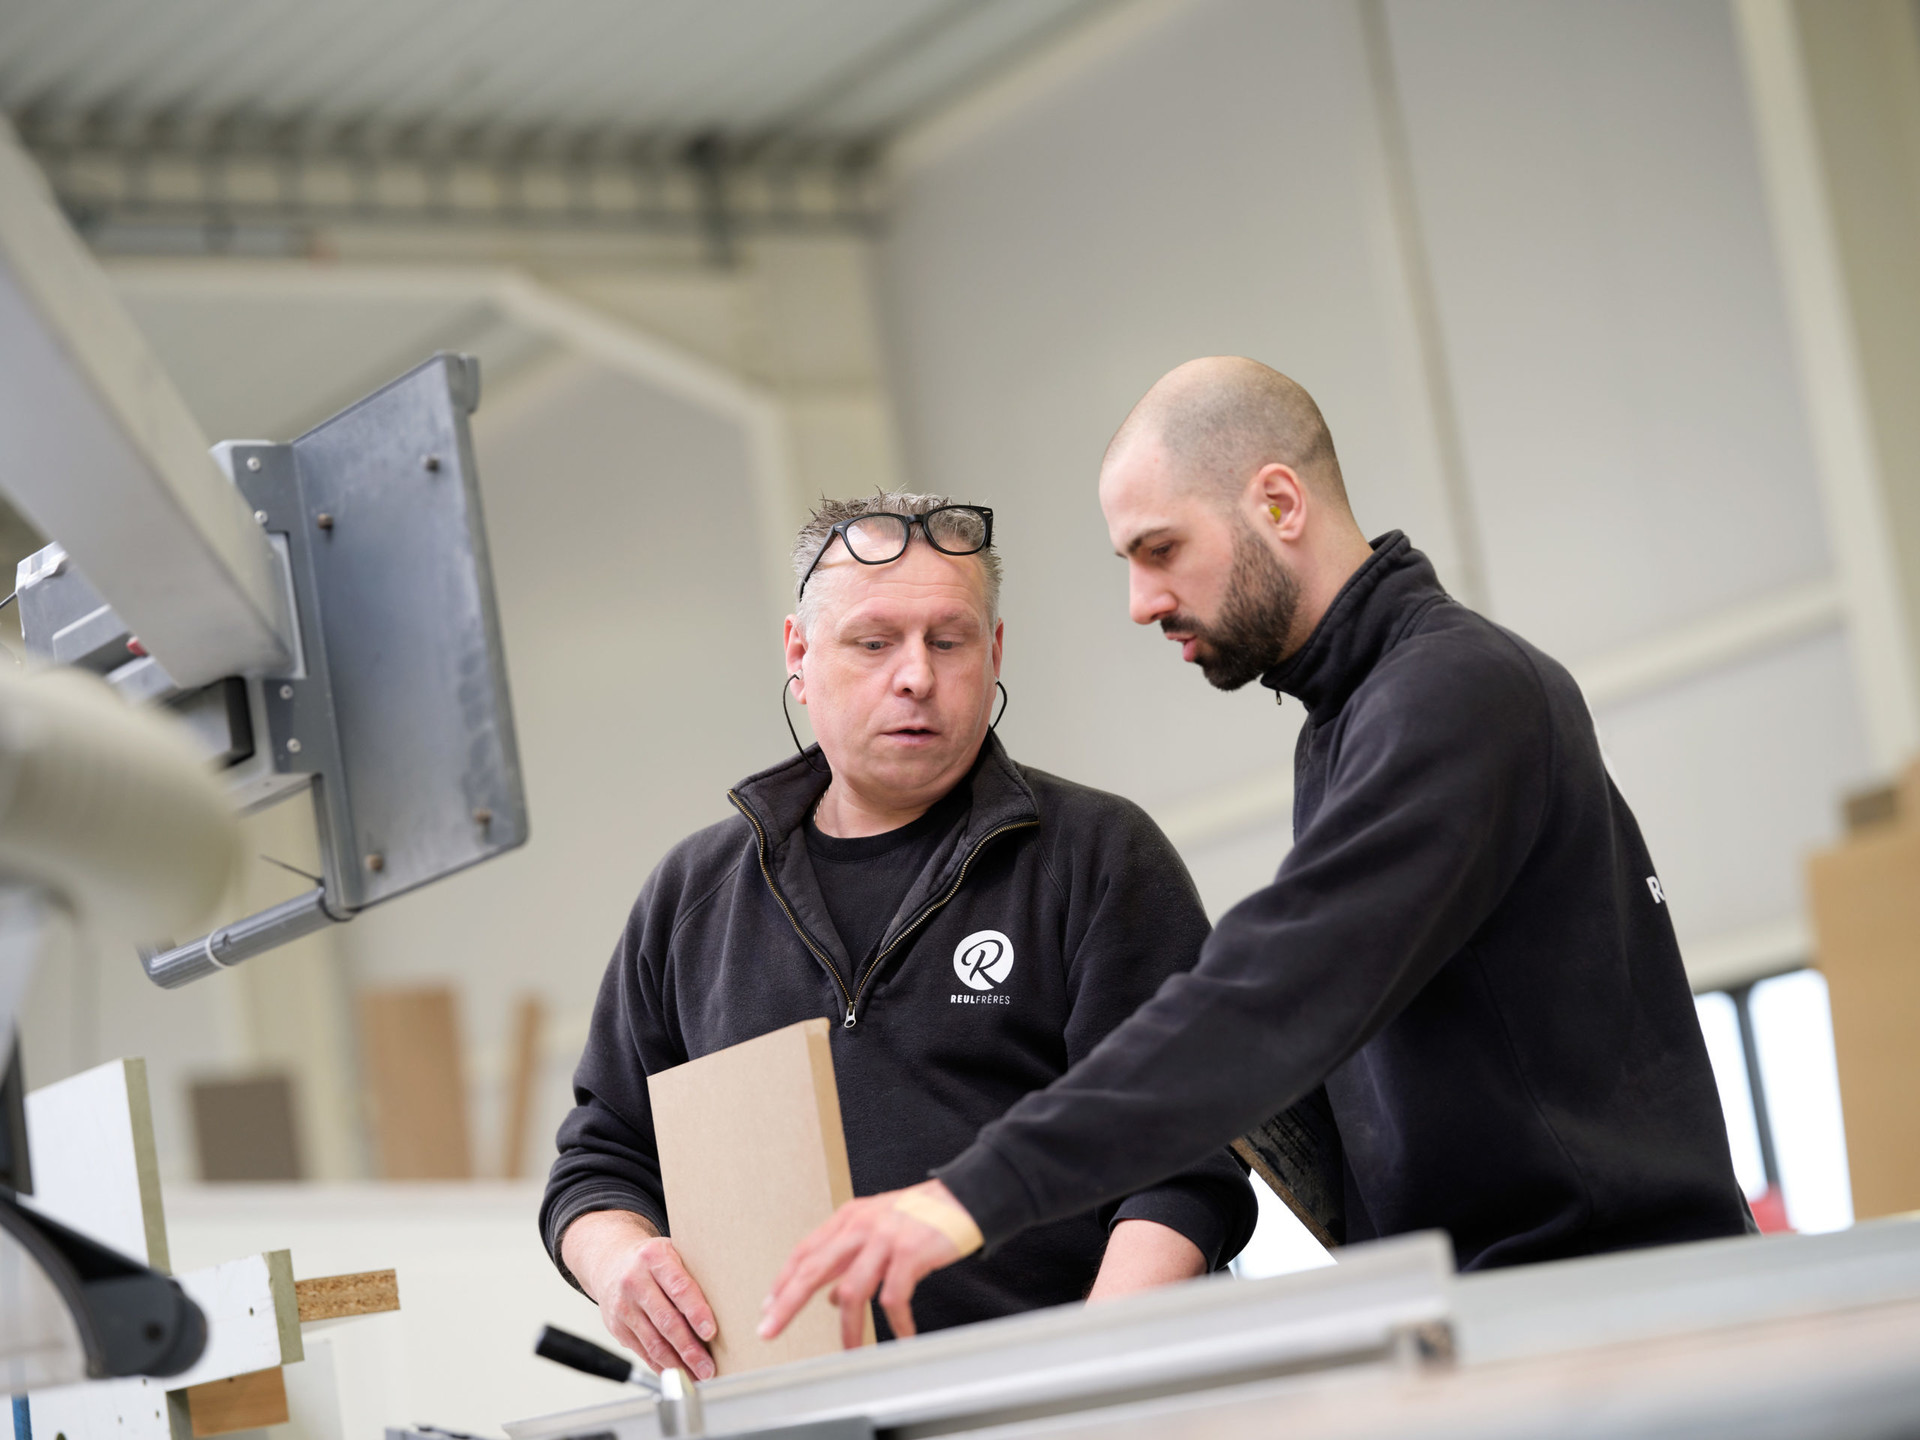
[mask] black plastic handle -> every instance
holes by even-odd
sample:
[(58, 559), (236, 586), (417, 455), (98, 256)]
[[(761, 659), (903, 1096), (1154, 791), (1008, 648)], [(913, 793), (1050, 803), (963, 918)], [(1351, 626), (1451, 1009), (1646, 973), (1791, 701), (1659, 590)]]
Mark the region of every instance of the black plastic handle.
[(626, 1382), (632, 1377), (634, 1366), (630, 1361), (592, 1342), (549, 1325), (543, 1328), (534, 1348), (536, 1355), (583, 1372), (618, 1382)]

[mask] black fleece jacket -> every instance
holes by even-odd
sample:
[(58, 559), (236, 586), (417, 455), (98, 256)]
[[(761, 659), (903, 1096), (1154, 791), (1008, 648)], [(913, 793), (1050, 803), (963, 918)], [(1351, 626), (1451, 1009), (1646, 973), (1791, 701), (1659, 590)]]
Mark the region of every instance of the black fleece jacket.
[[(971, 804), (910, 887), (871, 961), (855, 966), (834, 930), (807, 854), (803, 827), (828, 778), (799, 756), (746, 780), (729, 796), (740, 813), (681, 842), (644, 885), (604, 978), (541, 1212), (542, 1232), (556, 1265), (566, 1225), (591, 1209), (629, 1209), (669, 1233), (648, 1101), (647, 1074), (813, 1016), (831, 1016), (834, 1064), (855, 1193), (868, 1194), (918, 1183), (1021, 1097), (1054, 1081), (1198, 954), (1209, 927), (1193, 884), (1171, 844), (1137, 805), (1014, 763), (991, 735), (967, 780)], [(1157, 1220), (1191, 1239), (1213, 1267), (1226, 1264), (1250, 1235), (1257, 1210), (1244, 1170), (1221, 1143), (1199, 1147), (1138, 1185), (1058, 1214), (1018, 1239), (939, 1272), (914, 1297), (916, 1324), (933, 1329), (1081, 1299), (1097, 1273), (1111, 1223), (1120, 1217)]]
[(1532, 646), (1448, 598), (1425, 558), (1397, 531), (1381, 538), (1300, 651), (1263, 680), (1308, 708), (1296, 753), (1295, 843), (1274, 881), (1223, 916), (1191, 972), (1173, 976), (1151, 1002), (1050, 1088), (1022, 1100), (939, 1173), (993, 1243), (1168, 1174), (1324, 1087), (1343, 1151), (1347, 1241), (1443, 1227), (1465, 1269), (1741, 1233), (1750, 1222), (1733, 1174), (1720, 1105), (1664, 898), (1634, 818), (1607, 775), (1585, 700), (1567, 671)]

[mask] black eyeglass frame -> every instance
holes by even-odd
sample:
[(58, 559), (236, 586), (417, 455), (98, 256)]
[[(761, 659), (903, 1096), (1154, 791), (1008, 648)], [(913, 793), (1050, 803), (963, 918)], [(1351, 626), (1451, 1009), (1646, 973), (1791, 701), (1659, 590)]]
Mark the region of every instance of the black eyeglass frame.
[[(860, 563), (870, 565), (889, 564), (903, 556), (912, 543), (914, 526), (918, 525), (929, 544), (940, 553), (958, 556), (977, 554), (991, 547), (993, 535), (993, 511), (988, 507), (970, 504), (956, 504), (936, 508), (921, 515), (911, 515), (892, 512), (872, 512), (847, 519), (833, 525), (802, 579), (796, 594), (796, 606), (804, 596), (805, 585), (837, 537), (850, 556)], [(899, 551), (883, 560), (868, 560), (846, 543), (845, 533), (848, 527), (877, 518), (892, 518), (905, 522), (904, 539)], [(936, 539), (928, 520), (954, 510), (980, 516), (984, 533), (980, 544), (964, 550), (951, 549)]]

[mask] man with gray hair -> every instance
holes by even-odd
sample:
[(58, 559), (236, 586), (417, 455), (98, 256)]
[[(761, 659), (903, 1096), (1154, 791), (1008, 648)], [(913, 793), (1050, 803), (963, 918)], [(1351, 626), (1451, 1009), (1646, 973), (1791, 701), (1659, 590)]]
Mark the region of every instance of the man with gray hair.
[[(647, 1075), (813, 1016), (830, 1015), (836, 1078), (855, 1192), (893, 1191), (918, 1181), (1021, 1098), (1058, 1078), (1197, 954), (1209, 928), (1191, 881), (1170, 843), (1136, 805), (1015, 763), (991, 731), (1003, 639), (992, 511), (927, 495), (885, 494), (822, 505), (795, 544), (796, 605), (783, 633), (790, 691), (810, 713), (818, 744), (740, 783), (728, 796), (738, 814), (681, 842), (652, 873), (635, 904), (603, 983), (542, 1210), (543, 1236), (559, 1268), (599, 1304), (609, 1332), (652, 1364), (710, 1377), (714, 1315), (672, 1248), (648, 1099)], [(878, 1333), (901, 1335), (1090, 1297), (1100, 1299), (1224, 1267), (1250, 1235), (1256, 1207), (1242, 1166), (1219, 1148), (1165, 1179), (1043, 1226), (930, 1280), (912, 1307), (883, 1295)], [(865, 1316), (844, 1311), (843, 1334), (855, 1344)]]

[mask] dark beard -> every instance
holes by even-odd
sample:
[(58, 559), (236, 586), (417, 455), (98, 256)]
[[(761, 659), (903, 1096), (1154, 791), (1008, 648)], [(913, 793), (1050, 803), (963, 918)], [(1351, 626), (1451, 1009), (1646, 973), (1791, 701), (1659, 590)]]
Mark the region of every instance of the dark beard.
[(1300, 586), (1291, 571), (1269, 550), (1243, 520), (1235, 526), (1232, 568), (1218, 621), (1204, 626), (1192, 617), (1176, 615), (1161, 620), (1163, 630), (1193, 635), (1197, 642), (1195, 658), (1207, 680), (1220, 691), (1237, 691), (1280, 663), (1298, 611)]

